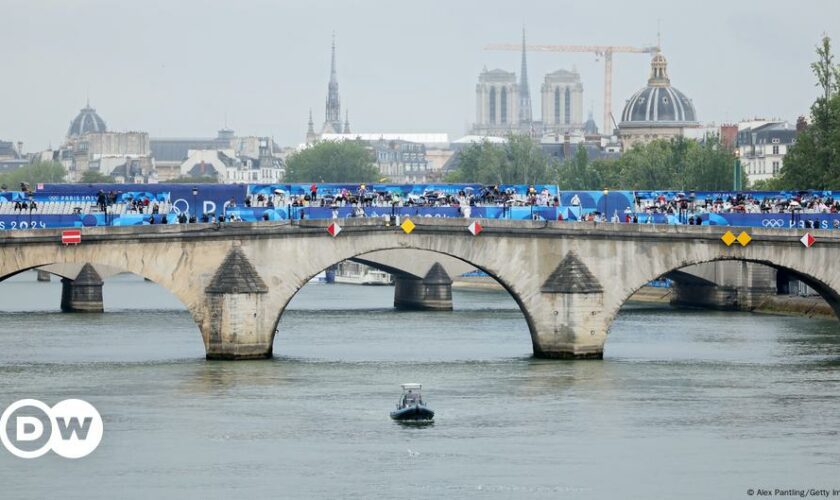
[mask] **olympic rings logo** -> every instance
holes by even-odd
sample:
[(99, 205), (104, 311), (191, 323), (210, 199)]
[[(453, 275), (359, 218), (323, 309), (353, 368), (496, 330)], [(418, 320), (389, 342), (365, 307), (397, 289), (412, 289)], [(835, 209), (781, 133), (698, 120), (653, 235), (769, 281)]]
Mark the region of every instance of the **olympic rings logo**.
[(784, 227), (784, 223), (785, 224), (783, 219), (763, 219), (761, 224), (765, 227), (774, 228), (779, 228)]

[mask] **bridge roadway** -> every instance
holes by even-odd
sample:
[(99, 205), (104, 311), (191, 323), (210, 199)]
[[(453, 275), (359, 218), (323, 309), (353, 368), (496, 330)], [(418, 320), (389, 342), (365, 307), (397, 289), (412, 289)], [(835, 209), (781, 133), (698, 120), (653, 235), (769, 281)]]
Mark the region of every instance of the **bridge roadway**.
[(836, 312), (840, 312), (840, 267), (833, 264), (840, 256), (840, 231), (811, 230), (818, 242), (808, 249), (799, 242), (804, 230), (751, 229), (752, 243), (726, 247), (719, 238), (726, 229), (712, 226), (674, 226), (491, 220), (482, 220), (485, 230), (477, 237), (468, 233), (464, 219), (422, 219), (415, 220), (417, 227), (410, 235), (377, 219), (340, 220), (344, 230), (335, 239), (325, 231), (331, 220), (280, 221), (276, 222), (84, 228), (81, 245), (61, 246), (59, 230), (15, 231), (0, 235), (0, 281), (21, 271), (57, 264), (92, 264), (128, 271), (156, 282), (180, 299), (198, 324), (209, 359), (241, 359), (270, 357), (279, 319), (290, 300), (314, 275), (339, 262), (387, 250), (408, 249), (447, 255), (489, 273), (514, 297), (527, 320), (535, 356), (557, 358), (602, 358), (609, 328), (623, 302), (649, 281), (688, 266), (724, 260), (758, 263), (782, 270), (804, 282), (821, 294)]

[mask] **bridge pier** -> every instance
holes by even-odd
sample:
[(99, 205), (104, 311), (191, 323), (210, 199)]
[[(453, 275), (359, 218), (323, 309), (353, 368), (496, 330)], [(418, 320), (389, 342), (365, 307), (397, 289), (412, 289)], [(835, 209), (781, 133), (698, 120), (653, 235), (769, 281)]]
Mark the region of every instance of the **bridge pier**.
[(715, 262), (692, 267), (691, 272), (704, 275), (706, 279), (674, 281), (671, 305), (681, 307), (692, 307), (725, 310), (751, 311), (769, 297), (776, 294), (776, 270), (769, 266), (746, 262)]
[(67, 278), (61, 278), (62, 285), (61, 308), (62, 312), (67, 312), (100, 313), (104, 311), (102, 290), (103, 286), (103, 282), (100, 276), (90, 264), (85, 264), (74, 281)]
[(532, 335), (534, 357), (554, 359), (602, 359), (608, 326), (603, 314), (603, 294), (559, 294), (547, 300), (537, 310), (537, 314), (529, 313), (535, 330)]
[(540, 288), (540, 293), (526, 302), (525, 312), (528, 316), (531, 328), (534, 356), (542, 358), (565, 359), (602, 359), (607, 330), (609, 326), (604, 311), (604, 292), (598, 280), (574, 252), (569, 252)]
[(441, 264), (435, 263), (430, 269), (424, 278), (420, 279), (412, 276), (395, 275), (395, 286), (394, 305), (396, 309), (405, 310), (430, 310), (449, 311), (453, 310), (452, 301), (452, 280)]
[(721, 310), (739, 310), (739, 292), (737, 288), (729, 286), (684, 284), (678, 283), (673, 283), (673, 293), (669, 304), (675, 307), (680, 307), (699, 308)]
[(239, 247), (234, 247), (228, 254), (205, 291), (206, 306), (207, 310), (200, 327), (205, 341), (207, 359), (241, 360), (248, 359), (266, 359), (272, 356), (274, 316), (266, 313), (264, 303), (269, 289)]

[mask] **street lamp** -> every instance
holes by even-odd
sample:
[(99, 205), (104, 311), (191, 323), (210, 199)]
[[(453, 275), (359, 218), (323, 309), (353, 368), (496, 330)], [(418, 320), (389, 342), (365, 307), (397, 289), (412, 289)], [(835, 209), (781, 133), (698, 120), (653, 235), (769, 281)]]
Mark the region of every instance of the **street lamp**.
[(192, 190), (193, 202), (193, 210), (195, 213), (196, 219), (197, 217), (197, 201), (196, 201), (198, 193), (198, 189), (197, 186), (193, 186)]
[(606, 220), (611, 221), (611, 220), (608, 208), (608, 200), (609, 190), (605, 188), (603, 191), (604, 200), (605, 204), (605, 214)]

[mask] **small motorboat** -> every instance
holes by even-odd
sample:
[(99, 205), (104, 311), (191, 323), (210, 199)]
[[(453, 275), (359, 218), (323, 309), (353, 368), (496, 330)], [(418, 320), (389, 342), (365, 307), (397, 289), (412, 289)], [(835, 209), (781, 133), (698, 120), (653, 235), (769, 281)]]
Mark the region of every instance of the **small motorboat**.
[(403, 393), (397, 405), (395, 410), (389, 413), (392, 419), (403, 422), (429, 422), (433, 420), (434, 416), (434, 412), (423, 400), (421, 394), (421, 384), (415, 383), (407, 383), (401, 385)]

